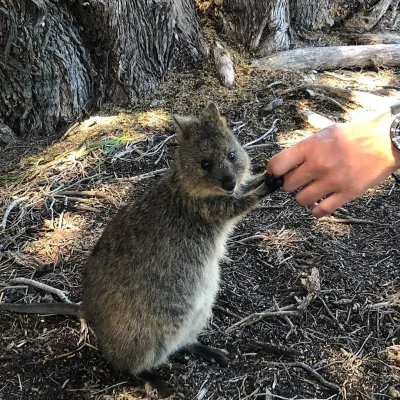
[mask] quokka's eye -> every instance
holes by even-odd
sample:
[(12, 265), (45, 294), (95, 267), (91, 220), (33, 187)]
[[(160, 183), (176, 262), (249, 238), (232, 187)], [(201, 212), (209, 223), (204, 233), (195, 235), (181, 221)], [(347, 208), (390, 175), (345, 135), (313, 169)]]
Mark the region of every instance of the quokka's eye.
[(205, 171), (210, 171), (212, 167), (212, 164), (210, 160), (203, 160), (202, 159), (201, 164), (202, 169), (207, 170)]
[(236, 159), (236, 156), (234, 152), (232, 151), (228, 153), (228, 160), (233, 161)]

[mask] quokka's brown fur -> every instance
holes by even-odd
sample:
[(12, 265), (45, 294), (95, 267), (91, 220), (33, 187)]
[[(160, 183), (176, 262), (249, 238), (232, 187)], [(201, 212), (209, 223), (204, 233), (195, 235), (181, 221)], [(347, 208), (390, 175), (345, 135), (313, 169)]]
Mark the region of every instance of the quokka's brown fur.
[(96, 334), (103, 353), (116, 366), (157, 384), (156, 378), (149, 372), (166, 361), (169, 356), (180, 349), (185, 348), (223, 366), (227, 364), (226, 352), (197, 344), (197, 336), (205, 326), (212, 313), (212, 308), (219, 286), (219, 260), (224, 255), (227, 238), (235, 223), (258, 204), (261, 199), (281, 185), (281, 181), (270, 178), (266, 173), (252, 177), (249, 172), (250, 162), (248, 155), (228, 128), (225, 121), (214, 104), (209, 104), (198, 117), (173, 116), (178, 127), (179, 144), (174, 165), (153, 187), (140, 198), (122, 208), (108, 224), (88, 259), (84, 273), (82, 313)]

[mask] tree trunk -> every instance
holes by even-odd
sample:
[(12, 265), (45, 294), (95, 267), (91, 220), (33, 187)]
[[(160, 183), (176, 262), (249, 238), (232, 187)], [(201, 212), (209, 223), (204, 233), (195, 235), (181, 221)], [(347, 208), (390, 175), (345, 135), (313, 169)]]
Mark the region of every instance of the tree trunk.
[(195, 65), (201, 62), (208, 52), (194, 5), (191, 0), (88, 0), (0, 0), (0, 117), (17, 135), (36, 134), (47, 134), (64, 125), (73, 123), (94, 106), (98, 106), (107, 101), (122, 105), (134, 104), (142, 94), (152, 91), (164, 78), (168, 71)]
[(246, 47), (254, 51), (261, 48), (264, 48), (271, 52), (288, 48), (290, 42), (289, 37), (289, 0), (224, 0), (222, 9), (219, 15), (223, 22), (225, 32), (237, 42), (241, 43)]
[(218, 13), (227, 36), (240, 43), (250, 50), (256, 52), (258, 56), (265, 56), (280, 50), (286, 50), (293, 46), (300, 47), (304, 44), (301, 39), (312, 31), (320, 30), (319, 38), (331, 28), (339, 27), (350, 18), (354, 17), (353, 26), (357, 26), (365, 30), (369, 30), (378, 22), (391, 6), (397, 9), (398, 0), (363, 1), (359, 0), (353, 0), (347, 1), (337, 0), (224, 0), (223, 5)]
[[(261, 56), (295, 47), (327, 45), (319, 40), (328, 29), (337, 27), (343, 32), (343, 25), (367, 31), (383, 21), (391, 9), (394, 18), (400, 0), (152, 0), (0, 0), (0, 117), (2, 142), (12, 142), (16, 136), (31, 134), (47, 134), (77, 121), (85, 114), (107, 102), (127, 106), (137, 103), (140, 96), (153, 90), (165, 77), (168, 71), (198, 66), (209, 53), (200, 25), (195, 3), (214, 4), (226, 35), (235, 45), (239, 43)], [(318, 30), (315, 41), (310, 36), (314, 30)]]
[(93, 81), (94, 70), (88, 52), (82, 44), (78, 31), (65, 4), (56, 5), (46, 0), (27, 1), (21, 0), (0, 0), (0, 118), (15, 132), (22, 135), (52, 132), (59, 123), (69, 123), (80, 117), (90, 97)]
[[(341, 1), (327, 0), (294, 0), (291, 14), (294, 25), (309, 30), (327, 28), (332, 26), (335, 22), (335, 16), (333, 12), (335, 8), (335, 2), (338, 8)], [(352, 3), (350, 0), (348, 3)]]

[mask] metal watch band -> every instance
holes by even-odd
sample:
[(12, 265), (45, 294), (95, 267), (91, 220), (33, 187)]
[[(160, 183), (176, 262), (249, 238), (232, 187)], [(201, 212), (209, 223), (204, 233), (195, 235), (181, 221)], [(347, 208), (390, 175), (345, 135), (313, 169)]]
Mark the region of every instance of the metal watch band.
[(397, 115), (393, 121), (392, 122), (390, 129), (390, 137), (393, 145), (399, 150), (400, 150), (400, 115)]

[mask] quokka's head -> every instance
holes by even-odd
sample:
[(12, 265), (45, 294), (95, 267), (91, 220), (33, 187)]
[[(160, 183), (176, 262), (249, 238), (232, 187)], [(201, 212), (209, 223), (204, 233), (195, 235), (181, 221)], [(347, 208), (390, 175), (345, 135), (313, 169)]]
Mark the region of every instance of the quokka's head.
[(221, 116), (216, 106), (211, 102), (202, 112), (199, 117), (174, 115), (174, 119), (178, 127), (178, 133), (179, 145), (176, 157), (176, 164), (182, 184), (187, 192), (192, 196), (198, 197), (220, 195), (232, 195), (243, 182), (248, 172), (250, 161), (246, 152), (231, 131), (227, 126), (225, 118)]

